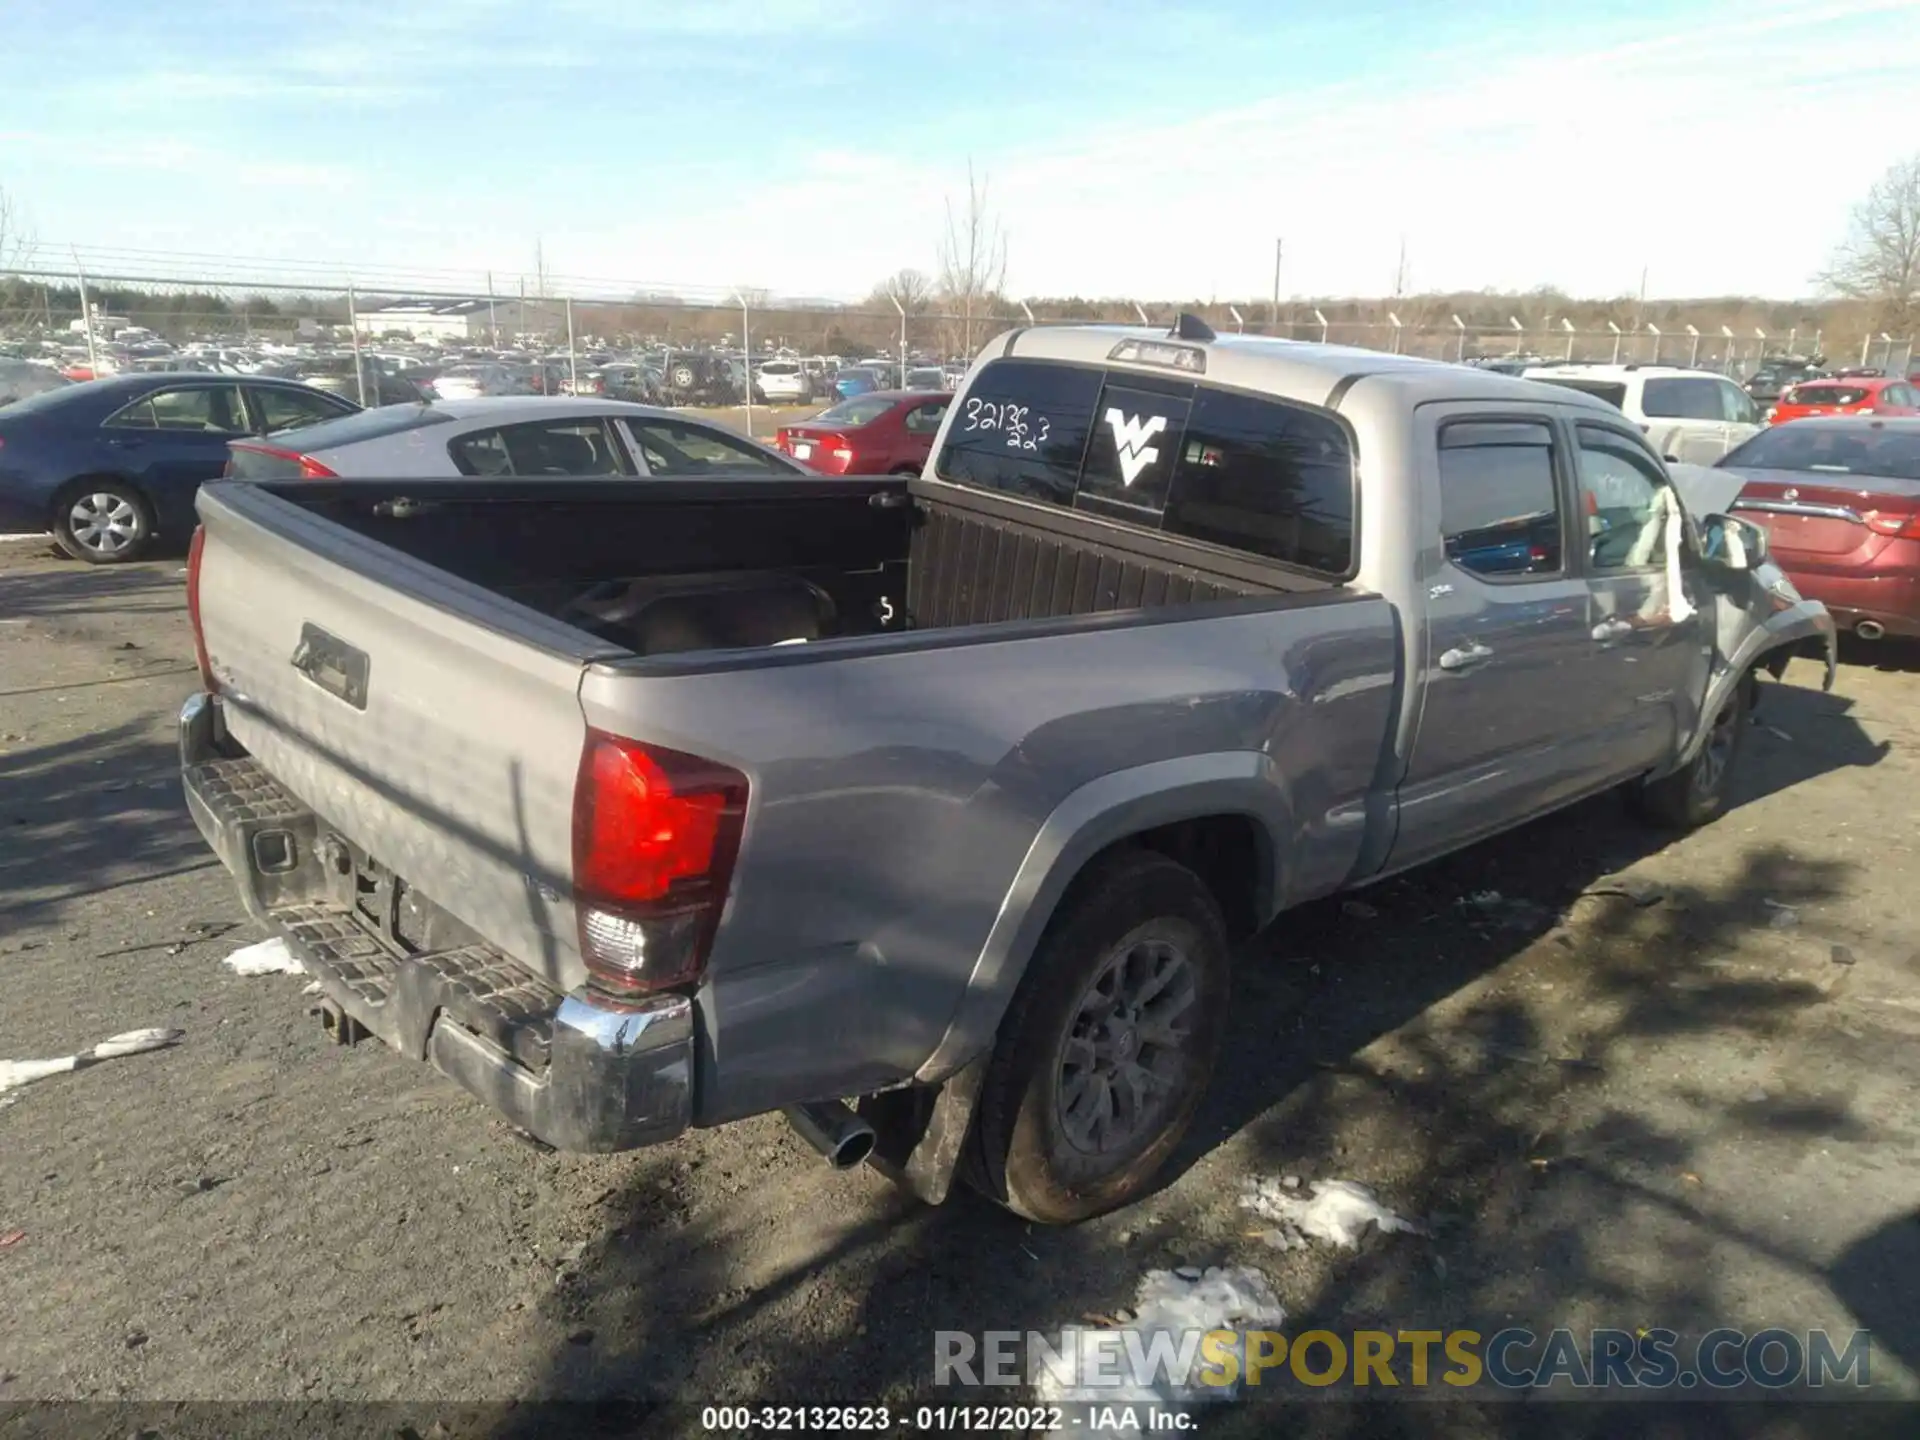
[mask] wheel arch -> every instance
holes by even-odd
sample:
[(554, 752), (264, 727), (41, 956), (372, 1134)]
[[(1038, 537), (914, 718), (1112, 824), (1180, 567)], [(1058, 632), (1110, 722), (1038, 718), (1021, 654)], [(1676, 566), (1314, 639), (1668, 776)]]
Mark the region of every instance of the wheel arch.
[(1161, 761), (1100, 777), (1068, 795), (1040, 826), (1005, 896), (944, 1036), (914, 1075), (923, 1084), (944, 1081), (990, 1047), (1016, 988), (1064, 900), (1103, 858), (1124, 847), (1160, 852), (1192, 869), (1213, 892), (1234, 939), (1252, 934), (1272, 915), (1280, 891), (1281, 837), (1293, 832), (1285, 786), (1264, 753), (1234, 751)]

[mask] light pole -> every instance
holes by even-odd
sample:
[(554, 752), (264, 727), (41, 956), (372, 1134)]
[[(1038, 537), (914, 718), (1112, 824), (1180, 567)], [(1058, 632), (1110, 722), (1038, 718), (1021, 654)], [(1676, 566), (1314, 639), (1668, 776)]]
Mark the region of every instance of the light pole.
[[(907, 327), (906, 312), (897, 295), (889, 294), (889, 298), (895, 306), (900, 321), (899, 344), (899, 384), (904, 390), (905, 384), (907, 353)], [(1025, 302), (1021, 306), (1025, 310)]]
[(742, 336), (742, 359), (745, 396), (745, 413), (746, 431), (750, 439), (753, 435), (753, 382), (751, 360), (750, 319), (749, 304), (744, 286), (733, 294), (741, 306), (743, 323)]

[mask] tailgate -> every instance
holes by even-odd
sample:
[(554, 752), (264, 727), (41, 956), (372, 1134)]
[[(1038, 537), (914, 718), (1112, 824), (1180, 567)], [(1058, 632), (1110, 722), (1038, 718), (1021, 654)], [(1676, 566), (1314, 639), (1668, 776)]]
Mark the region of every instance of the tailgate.
[(572, 797), (586, 727), (576, 694), (585, 660), (609, 647), (249, 486), (221, 485), (201, 490), (199, 506), (206, 534), (198, 586), (205, 642), (231, 733), (269, 773), (369, 856), (511, 955), (564, 988), (582, 981), (570, 901)]

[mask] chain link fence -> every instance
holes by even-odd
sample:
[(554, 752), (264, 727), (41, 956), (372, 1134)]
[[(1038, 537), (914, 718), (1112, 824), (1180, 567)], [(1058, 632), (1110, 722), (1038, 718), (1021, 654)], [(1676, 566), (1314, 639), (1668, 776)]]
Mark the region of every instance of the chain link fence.
[(752, 289), (725, 291), (582, 283), (576, 289), (552, 277), (521, 278), (484, 288), (422, 288), (379, 278), (366, 288), (208, 267), (151, 274), (146, 266), (101, 272), (51, 266), (0, 271), (0, 338), (13, 351), (55, 343), (73, 357), (135, 338), (172, 344), (431, 346), (444, 350), (510, 350), (567, 355), (643, 347), (687, 352), (744, 350), (935, 363), (964, 361), (989, 337), (1010, 325), (1090, 321), (1168, 325), (1181, 310), (1199, 314), (1217, 330), (1282, 336), (1453, 361), (1658, 363), (1706, 368), (1743, 379), (1771, 355), (1823, 356), (1827, 366), (1913, 367), (1915, 338), (1876, 331), (1861, 308), (1839, 301), (1802, 305), (1720, 300), (1692, 305), (1482, 296), (1245, 304), (983, 298), (975, 303), (795, 300)]

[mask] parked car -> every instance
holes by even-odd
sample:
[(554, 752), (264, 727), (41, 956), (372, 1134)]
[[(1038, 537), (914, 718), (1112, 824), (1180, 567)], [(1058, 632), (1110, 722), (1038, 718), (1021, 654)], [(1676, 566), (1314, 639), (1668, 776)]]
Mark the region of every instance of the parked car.
[(788, 457), (722, 426), (692, 420), (668, 410), (590, 398), (523, 396), (450, 401), (362, 412), (263, 439), (242, 439), (232, 442), (226, 475), (244, 479), (381, 477), (699, 475), (718, 469), (745, 469), (781, 475), (804, 475), (806, 470)]
[(34, 395), (67, 388), (74, 383), (53, 367), (16, 359), (0, 359), (0, 407), (8, 406)]
[(844, 399), (877, 392), (883, 388), (884, 382), (876, 371), (867, 367), (850, 367), (838, 371), (834, 381), (834, 392), (839, 398)]
[(1767, 357), (1745, 383), (1744, 388), (1748, 395), (1763, 412), (1777, 401), (1783, 391), (1808, 380), (1825, 377), (1826, 372), (1820, 368), (1822, 361), (1817, 357)]
[(189, 374), (135, 374), (72, 385), (32, 396), (0, 410), (0, 532), (50, 531), (69, 556), (96, 564), (136, 560), (161, 539), (183, 541), (192, 528), (194, 494), (201, 483), (222, 474), (229, 440), (356, 412), (358, 407), (343, 399), (291, 381)]
[(1840, 414), (1895, 416), (1920, 415), (1920, 391), (1903, 379), (1875, 376), (1825, 379), (1800, 383), (1783, 392), (1768, 414), (1769, 423), (1775, 425), (1796, 421), (1813, 415)]
[(1769, 531), (1772, 555), (1802, 593), (1825, 604), (1841, 627), (1865, 639), (1920, 637), (1920, 418), (1872, 418), (1864, 416), (1816, 416), (1769, 428), (1725, 457), (1720, 467), (1742, 480), (1734, 511)]
[(788, 360), (768, 360), (755, 371), (754, 383), (758, 398), (769, 404), (788, 405), (804, 404), (812, 398), (811, 383), (800, 363)]
[(716, 406), (734, 404), (745, 392), (735, 372), (734, 363), (724, 357), (707, 352), (671, 352), (664, 368), (666, 383), (666, 399), (672, 404)]
[(343, 398), (372, 407), (400, 404), (419, 404), (426, 396), (419, 385), (387, 370), (369, 357), (360, 363), (365, 383), (356, 377), (352, 358), (312, 362), (295, 369), (294, 377), (304, 384)]
[(448, 367), (431, 384), (433, 398), (446, 400), (533, 394), (528, 372), (498, 361), (462, 363)]
[[(1832, 620), (1764, 560), (1764, 534), (1739, 519), (1693, 511), (1637, 427), (1591, 396), (1408, 357), (1240, 337), (1182, 318), (1172, 333), (1089, 325), (1024, 329), (992, 339), (944, 420), (925, 476), (451, 483), (424, 504), (416, 481), (226, 483), (206, 490), (187, 594), (206, 681), (180, 718), (184, 790), (196, 822), (258, 919), (300, 957), (336, 1037), (379, 1036), (564, 1150), (623, 1150), (784, 1107), (807, 1142), (841, 1167), (868, 1157), (928, 1201), (944, 1198), (963, 1154), (970, 1183), (1032, 1221), (1068, 1223), (1135, 1199), (1182, 1140), (1229, 1026), (1231, 946), (1291, 906), (1389, 876), (1616, 785), (1658, 824), (1696, 826), (1725, 809), (1762, 668), (1812, 647), (1832, 679)], [(1442, 543), (1514, 520), (1550, 548), (1529, 574), (1477, 572)]]
[(1762, 417), (1747, 393), (1724, 376), (1674, 367), (1632, 364), (1616, 365), (1560, 365), (1528, 366), (1525, 377), (1584, 392), (1606, 401), (1635, 421), (1664, 458), (1709, 465), (1760, 429)]
[(920, 474), (931, 452), (932, 442), (953, 396), (938, 392), (881, 391), (846, 400), (804, 421), (778, 428), (774, 446), (817, 472), (828, 474)]
[(945, 373), (939, 366), (918, 366), (907, 369), (903, 388), (908, 390), (929, 391), (947, 391), (950, 395), (951, 389), (946, 383)]

